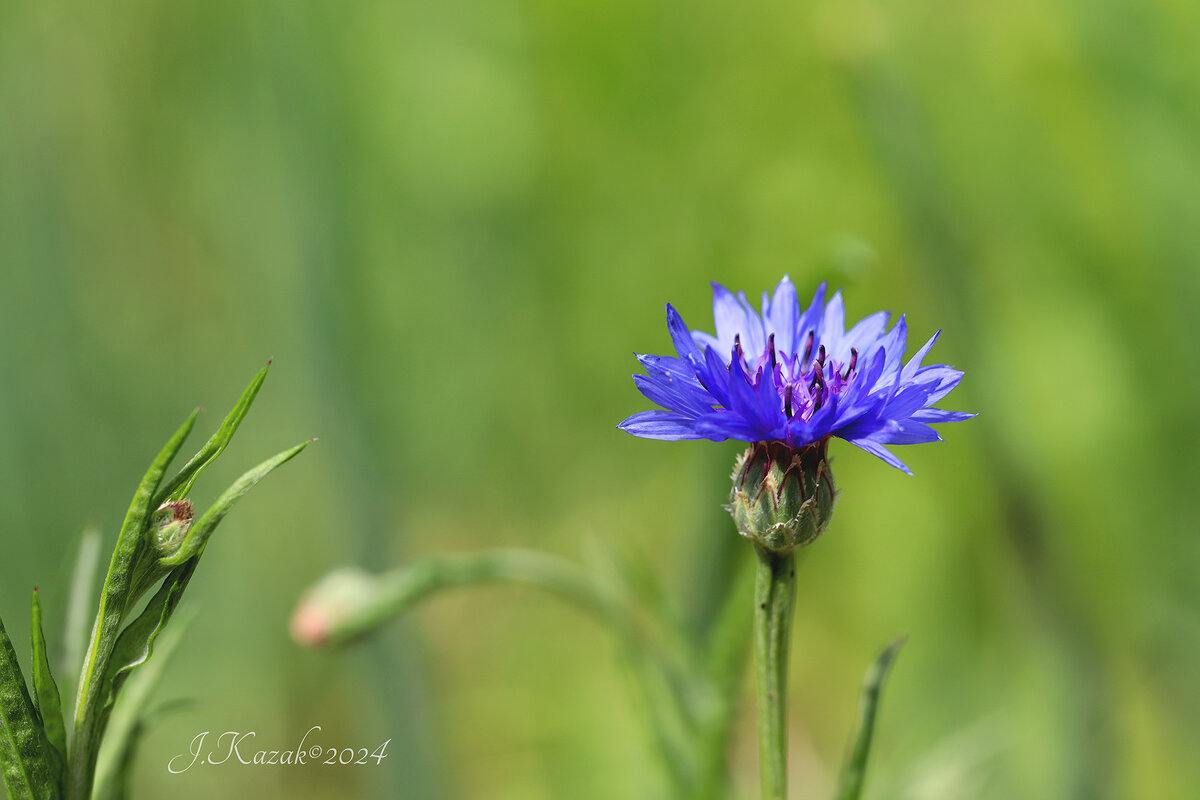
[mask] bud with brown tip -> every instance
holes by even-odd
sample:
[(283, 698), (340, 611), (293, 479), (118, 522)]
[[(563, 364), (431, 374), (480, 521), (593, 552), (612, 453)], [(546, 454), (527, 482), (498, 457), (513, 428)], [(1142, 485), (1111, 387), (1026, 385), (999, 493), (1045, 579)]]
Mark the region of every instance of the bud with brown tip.
[(160, 555), (171, 555), (176, 552), (192, 526), (194, 515), (192, 504), (188, 499), (164, 503), (154, 512), (151, 522), (151, 528), (154, 546)]

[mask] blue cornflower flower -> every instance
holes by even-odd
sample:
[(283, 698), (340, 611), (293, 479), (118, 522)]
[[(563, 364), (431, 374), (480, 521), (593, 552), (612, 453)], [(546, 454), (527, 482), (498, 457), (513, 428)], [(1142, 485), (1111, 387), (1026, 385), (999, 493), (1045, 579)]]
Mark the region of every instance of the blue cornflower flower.
[(741, 292), (736, 295), (713, 282), (716, 335), (690, 330), (673, 306), (667, 305), (668, 328), (678, 356), (636, 355), (648, 374), (633, 376), (638, 389), (663, 409), (639, 412), (617, 426), (638, 437), (668, 440), (699, 439), (781, 443), (792, 449), (823, 442), (832, 436), (846, 440), (910, 475), (912, 471), (884, 446), (942, 440), (929, 423), (960, 421), (976, 415), (932, 408), (959, 383), (964, 373), (945, 365), (921, 365), (941, 331), (934, 334), (905, 365), (902, 361), (908, 331), (904, 316), (888, 331), (889, 312), (876, 312), (846, 330), (840, 290), (826, 303), (826, 284), (820, 284), (810, 305), (801, 311), (794, 285), (786, 275), (770, 297), (764, 291), (761, 314), (755, 311)]

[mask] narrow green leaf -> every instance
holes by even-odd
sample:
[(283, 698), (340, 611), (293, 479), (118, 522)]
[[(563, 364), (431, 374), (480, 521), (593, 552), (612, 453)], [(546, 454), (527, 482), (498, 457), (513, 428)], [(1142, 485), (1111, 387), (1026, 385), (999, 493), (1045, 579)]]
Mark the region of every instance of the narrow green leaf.
[(60, 798), (62, 794), (60, 776), (37, 711), (32, 703), (14, 649), (0, 620), (0, 764), (10, 800), (43, 800)]
[(202, 551), (212, 533), (234, 504), (268, 474), (304, 450), (314, 440), (309, 440), (279, 454), (263, 462), (245, 473), (220, 496), (192, 527), (176, 553), (170, 557), (160, 558), (158, 562), (161, 567), (171, 567), (180, 565), (191, 559)]
[(162, 448), (145, 474), (134, 496), (119, 534), (102, 591), (96, 621), (81, 673), (76, 702), (70, 764), (69, 793), (74, 798), (85, 798), (90, 791), (96, 746), (92, 738), (102, 680), (121, 623), (134, 600), (130, 591), (135, 566), (144, 546), (144, 532), (150, 515), (156, 507), (153, 500), (166, 468), (177, 453), (194, 425), (199, 409), (193, 411)]
[[(115, 704), (97, 765), (95, 800), (123, 800), (127, 795), (129, 776), (138, 742), (149, 720), (163, 712), (163, 706), (152, 712), (146, 711), (149, 699), (181, 641), (194, 615), (186, 611), (180, 612), (178, 621), (159, 636), (153, 647), (154, 658), (134, 673)], [(178, 707), (174, 704), (167, 707)]]
[(105, 709), (111, 706), (130, 672), (150, 660), (153, 654), (155, 642), (171, 618), (198, 564), (198, 559), (193, 559), (172, 570), (140, 615), (126, 626), (116, 641), (104, 680), (101, 695), (103, 705)]
[(90, 630), (89, 624), (94, 614), (94, 587), (100, 561), (101, 534), (97, 528), (90, 527), (82, 533), (69, 591), (66, 620), (63, 637), (62, 658), (58, 665), (61, 695), (68, 698), (74, 697)]
[(883, 686), (896, 656), (905, 639), (901, 636), (882, 651), (866, 675), (861, 698), (856, 732), (842, 772), (836, 800), (859, 800), (864, 783), (866, 768), (871, 746), (875, 720)]
[(59, 691), (51, 671), (48, 659), (38, 592), (35, 587), (32, 597), (31, 625), (32, 637), (32, 680), (34, 691), (34, 700), (41, 717), (47, 738), (61, 759), (59, 767), (65, 766), (66, 752), (66, 737)]
[(185, 498), (200, 472), (217, 458), (228, 445), (253, 403), (265, 379), (272, 362), (268, 361), (246, 388), (219, 428), (206, 443), (163, 488), (156, 497), (155, 508), (170, 500), (179, 500)]

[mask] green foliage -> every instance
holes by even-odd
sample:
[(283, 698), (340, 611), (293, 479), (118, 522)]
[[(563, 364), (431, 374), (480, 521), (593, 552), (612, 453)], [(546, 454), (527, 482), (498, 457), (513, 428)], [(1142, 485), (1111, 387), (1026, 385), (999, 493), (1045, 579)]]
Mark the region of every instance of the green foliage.
[(48, 658), (38, 591), (34, 589), (32, 597), (32, 617), (31, 621), (32, 641), (32, 682), (34, 690), (33, 696), (47, 739), (54, 750), (60, 765), (65, 765), (67, 756), (66, 732), (59, 690), (52, 674)]
[[(735, 656), (712, 659), (705, 643), (691, 640), (674, 619), (632, 588), (638, 582), (608, 555), (598, 552), (592, 570), (585, 571), (564, 558), (532, 551), (505, 549), (450, 556), (431, 556), (379, 576), (348, 568), (329, 574), (307, 592), (293, 616), (293, 635), (308, 646), (344, 645), (376, 630), (429, 596), (451, 589), (496, 582), (531, 585), (566, 600), (594, 617), (614, 636), (633, 675), (632, 693), (643, 707), (642, 718), (673, 797), (690, 800), (724, 797), (728, 778), (724, 754), (734, 700), (732, 694), (742, 659)], [(749, 614), (742, 613), (745, 622), (724, 635), (744, 646)]]
[(62, 764), (48, 738), (40, 715), (32, 702), (14, 650), (3, 625), (0, 620), (0, 764), (10, 800), (51, 800), (62, 797), (63, 777)]
[[(738, 681), (748, 641), (751, 615), (744, 581), (731, 582), (722, 611), (710, 634), (695, 638), (645, 595), (630, 594), (630, 574), (610, 560), (586, 572), (561, 557), (523, 550), (493, 550), (461, 555), (428, 557), (378, 576), (347, 568), (330, 573), (304, 595), (292, 619), (293, 636), (307, 646), (343, 646), (375, 631), (430, 596), (443, 591), (495, 582), (526, 584), (548, 591), (590, 613), (615, 636), (635, 678), (634, 694), (644, 706), (642, 718), (668, 783), (670, 796), (684, 800), (726, 797), (730, 790), (726, 756)], [(787, 705), (772, 698), (786, 698), (787, 655), (795, 584), (795, 555), (778, 555), (756, 547), (759, 563), (753, 609), (770, 622), (755, 625), (760, 693), (772, 700), (773, 712), (762, 716), (763, 772), (764, 797), (783, 797), (786, 790)], [(898, 640), (882, 652), (866, 678), (853, 746), (847, 758), (837, 800), (859, 800), (883, 683), (903, 640)]]
[[(183, 500), (199, 473), (225, 449), (252, 404), (267, 373), (263, 367), (214, 436), (172, 479), (162, 486), (163, 476), (193, 427), (200, 410), (193, 411), (162, 448), (139, 483), (121, 529), (101, 592), (92, 638), (83, 658), (69, 748), (60, 697), (49, 663), (38, 591), (34, 591), (32, 605), (32, 702), (13, 649), (0, 623), (0, 715), (3, 719), (0, 760), (10, 796), (16, 800), (50, 800), (64, 796), (70, 800), (91, 800), (98, 757), (115, 702), (134, 670), (150, 662), (159, 639), (173, 615), (213, 531), (235, 503), (268, 474), (303, 450), (309, 442), (293, 447), (248, 471), (223, 493), (171, 553), (164, 555), (152, 529), (153, 512), (168, 500)], [(143, 724), (139, 715), (152, 680), (148, 678), (131, 715), (126, 717), (110, 750), (116, 754), (105, 767), (105, 797), (123, 797), (133, 744)], [(81, 548), (81, 566), (75, 578), (83, 586), (90, 584), (90, 547)], [(136, 618), (126, 621), (141, 596), (156, 584), (160, 586)], [(84, 601), (75, 597), (71, 608), (82, 608)], [(178, 637), (171, 638), (170, 649), (178, 644)], [(161, 658), (153, 676), (161, 673)]]

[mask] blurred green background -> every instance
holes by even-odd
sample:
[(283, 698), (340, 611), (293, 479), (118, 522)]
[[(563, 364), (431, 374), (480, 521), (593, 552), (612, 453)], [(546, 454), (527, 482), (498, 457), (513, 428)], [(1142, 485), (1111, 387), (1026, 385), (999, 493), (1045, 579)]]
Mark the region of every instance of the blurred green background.
[[(669, 352), (662, 305), (672, 301), (694, 327), (711, 327), (708, 280), (757, 293), (789, 272), (805, 294), (822, 278), (844, 288), (851, 319), (882, 308), (908, 312), (914, 340), (945, 330), (932, 355), (968, 372), (945, 406), (982, 415), (942, 430), (949, 444), (900, 448), (914, 479), (840, 442), (832, 447), (842, 495), (834, 524), (802, 565), (791, 696), (794, 797), (827, 797), (869, 660), (897, 632), (911, 635), (884, 700), (870, 798), (1194, 798), (1200, 795), (1200, 493), (1196, 493), (1200, 372), (1200, 6), (1182, 2), (763, 2), (374, 2), (1, 2), (0, 22), (0, 612), (21, 645), (32, 584), (57, 630), (80, 529), (91, 521), (112, 539), (144, 465), (193, 404), (206, 405), (203, 438), (268, 356), (277, 363), (237, 442), (196, 488), (206, 502), (249, 465), (309, 435), (322, 440), (247, 498), (215, 538), (186, 601), (201, 612), (158, 696), (195, 701), (157, 723), (140, 756), (135, 796), (471, 799), (655, 797), (661, 786), (611, 638), (588, 619), (529, 590), (495, 587), (437, 598), (362, 647), (339, 654), (303, 652), (289, 641), (285, 622), (300, 591), (334, 565), (382, 568), (425, 554), (513, 544), (579, 557), (590, 537), (659, 573), (682, 615), (701, 625), (725, 574), (748, 557), (721, 508), (735, 445), (636, 441), (613, 426), (647, 404), (632, 386), (633, 352)], [(314, 724), (328, 746), (393, 745), (381, 767), (200, 767), (174, 777), (164, 767), (199, 731), (254, 730), (260, 747), (290, 747)], [(730, 755), (744, 798), (757, 791), (753, 719), (747, 702)]]

